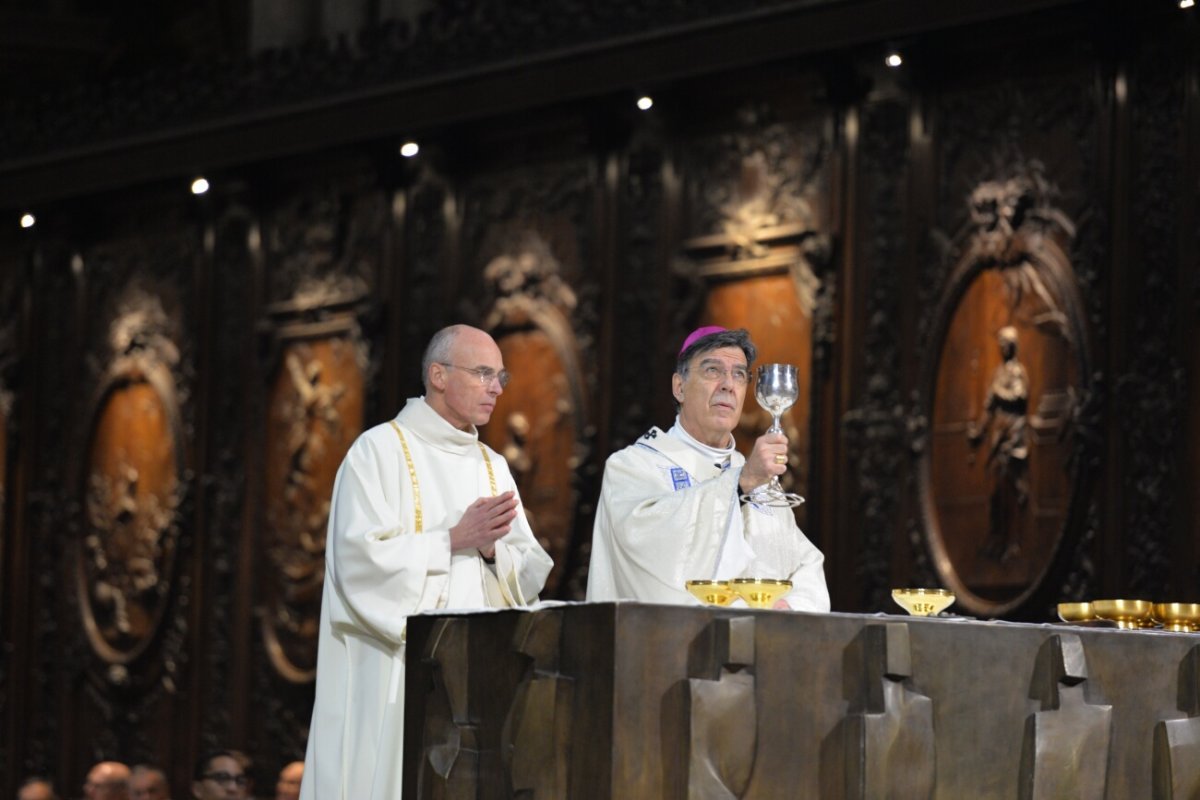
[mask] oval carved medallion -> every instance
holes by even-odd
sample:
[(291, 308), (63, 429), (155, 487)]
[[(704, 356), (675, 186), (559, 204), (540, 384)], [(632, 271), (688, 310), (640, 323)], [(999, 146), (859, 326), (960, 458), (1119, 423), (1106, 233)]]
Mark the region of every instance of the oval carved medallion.
[(1029, 184), (1016, 180), (982, 185), (973, 196), (973, 218), (979, 226), (964, 244), (934, 321), (934, 358), (927, 362), (925, 382), (928, 399), (929, 438), (920, 465), (922, 508), (935, 568), (943, 582), (956, 593), (960, 606), (971, 613), (998, 615), (1012, 610), (1029, 600), (1042, 585), (1075, 518), (1081, 478), (1072, 427), (1076, 410), (1088, 391), (1087, 347), (1082, 305), (1067, 252), (1071, 224), (1062, 215), (1038, 206)]
[(114, 371), (96, 406), (88, 451), (85, 480), (86, 528), (78, 566), (79, 595), (86, 633), (95, 651), (110, 664), (126, 664), (138, 656), (150, 642), (162, 619), (171, 582), (177, 534), (176, 513), (181, 497), (178, 411), (171, 390), (170, 374), (163, 368), (128, 361)]

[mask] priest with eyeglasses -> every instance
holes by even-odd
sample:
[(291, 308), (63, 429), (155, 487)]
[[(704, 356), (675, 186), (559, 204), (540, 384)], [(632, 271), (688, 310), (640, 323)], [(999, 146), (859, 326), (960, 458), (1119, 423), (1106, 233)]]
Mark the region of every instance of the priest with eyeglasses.
[(800, 531), (790, 508), (773, 507), (740, 499), (786, 470), (787, 438), (781, 433), (765, 433), (755, 441), (747, 457), (736, 451), (733, 433), (740, 418), (756, 351), (747, 331), (705, 326), (693, 331), (682, 344), (671, 386), (679, 410), (674, 425), (665, 431), (654, 426), (635, 443), (613, 454), (607, 461), (594, 526), (587, 592), (588, 601), (637, 600), (646, 602), (695, 605), (698, 601), (684, 588), (689, 580), (727, 580), (741, 577), (791, 580), (792, 588), (775, 602), (776, 608), (822, 612), (830, 609), (821, 553)]
[(536, 602), (553, 562), (533, 536), (505, 458), (479, 440), (477, 426), (487, 423), (509, 379), (498, 345), (484, 330), (456, 324), (440, 331), (431, 339), (421, 362), (426, 395), (409, 399), (395, 419), (366, 431), (355, 441), (338, 471), (330, 507), (314, 705), (300, 794), (301, 800), (382, 800), (400, 797), (403, 759), (406, 622), (411, 615), (427, 610), (518, 607)]

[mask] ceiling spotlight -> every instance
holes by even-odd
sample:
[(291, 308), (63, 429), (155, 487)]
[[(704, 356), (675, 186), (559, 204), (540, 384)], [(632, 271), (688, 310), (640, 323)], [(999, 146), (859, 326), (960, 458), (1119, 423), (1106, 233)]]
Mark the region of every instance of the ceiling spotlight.
[(24, 213), (20, 219), (20, 227), (27, 229), (33, 227), (36, 223), (36, 219), (34, 215), (30, 213)]
[(191, 192), (195, 195), (203, 195), (209, 190), (210, 186), (209, 182), (203, 177), (198, 177), (191, 183)]
[(400, 154), (407, 158), (415, 157), (419, 152), (420, 149), (418, 144), (413, 141), (406, 141), (400, 148)]
[(1195, 0), (1179, 0), (1179, 7), (1182, 9), (1187, 9), (1191, 8), (1195, 6)]
[(899, 52), (895, 51), (891, 51), (885, 58), (885, 64), (891, 68), (897, 68), (902, 65), (903, 60)]
[(653, 107), (654, 101), (650, 96), (644, 95), (637, 100), (637, 106), (640, 110), (645, 111)]

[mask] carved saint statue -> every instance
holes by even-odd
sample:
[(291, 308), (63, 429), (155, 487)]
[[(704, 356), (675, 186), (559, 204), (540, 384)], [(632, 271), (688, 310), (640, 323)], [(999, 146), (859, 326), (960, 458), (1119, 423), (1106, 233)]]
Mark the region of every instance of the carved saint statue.
[(993, 481), (989, 503), (989, 532), (980, 553), (990, 559), (1006, 562), (1020, 553), (1021, 511), (1028, 503), (1028, 448), (1027, 419), (1029, 384), (1026, 369), (1017, 358), (1018, 334), (1013, 326), (1005, 326), (997, 333), (1002, 362), (995, 370), (987, 393), (983, 421), (968, 423), (967, 433), (970, 446), (976, 448), (991, 429), (986, 463)]

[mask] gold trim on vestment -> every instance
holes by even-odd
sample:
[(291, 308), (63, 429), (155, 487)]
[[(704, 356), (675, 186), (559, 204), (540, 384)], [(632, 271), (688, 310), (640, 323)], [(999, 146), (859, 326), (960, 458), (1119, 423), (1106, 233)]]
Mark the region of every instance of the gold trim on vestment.
[[(400, 440), (412, 487), (414, 500), (415, 532), (419, 533), (423, 531), (423, 514), (420, 496), (419, 483), (415, 468), (407, 442), (398, 423), (393, 419), (390, 424), (396, 432)], [(498, 495), (497, 485), (494, 470), (485, 446), (477, 440), (477, 445), (483, 457), (487, 471), (490, 489), (493, 497)]]
[(408, 445), (400, 427), (393, 419), (391, 423), (400, 440), (413, 492), (414, 500), (415, 532), (420, 534), (423, 529), (423, 517), (418, 478)]
[(477, 444), (483, 457), (487, 470), (491, 494), (494, 497), (498, 495), (497, 486), (492, 465), (485, 446), (480, 442), (477, 441)]

